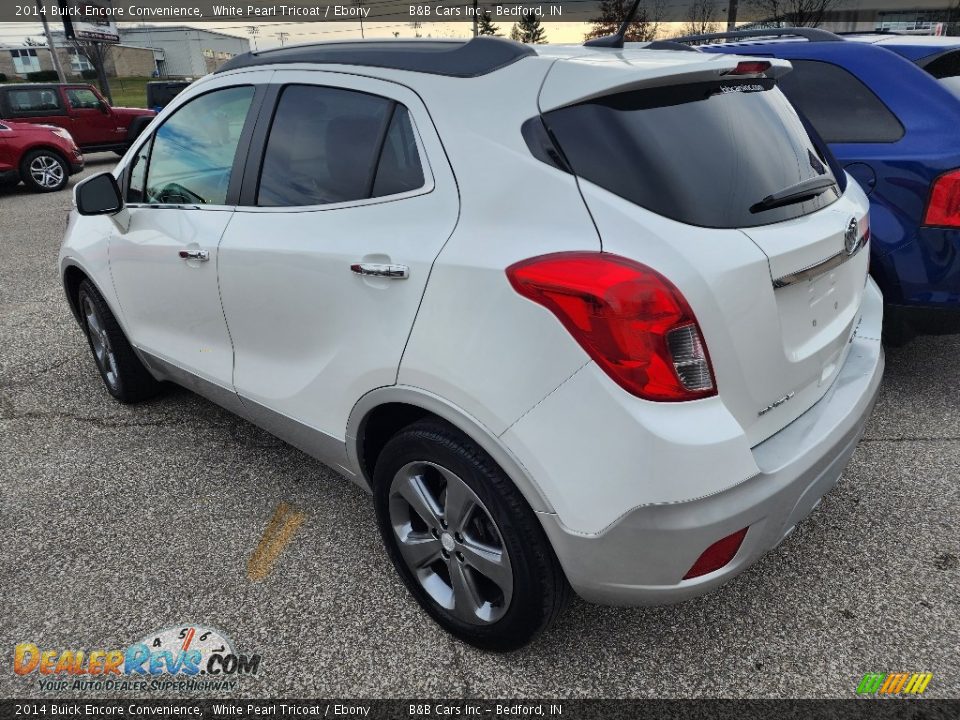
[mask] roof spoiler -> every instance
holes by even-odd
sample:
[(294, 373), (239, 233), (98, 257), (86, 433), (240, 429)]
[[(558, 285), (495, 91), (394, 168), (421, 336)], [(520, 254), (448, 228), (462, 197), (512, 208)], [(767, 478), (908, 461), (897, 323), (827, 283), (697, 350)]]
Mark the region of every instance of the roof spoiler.
[(736, 39), (766, 37), (800, 37), (812, 42), (825, 42), (844, 41), (841, 37), (833, 33), (821, 29), (805, 27), (786, 27), (781, 28), (755, 29), (691, 35), (670, 39), (676, 43), (695, 43), (723, 39)]

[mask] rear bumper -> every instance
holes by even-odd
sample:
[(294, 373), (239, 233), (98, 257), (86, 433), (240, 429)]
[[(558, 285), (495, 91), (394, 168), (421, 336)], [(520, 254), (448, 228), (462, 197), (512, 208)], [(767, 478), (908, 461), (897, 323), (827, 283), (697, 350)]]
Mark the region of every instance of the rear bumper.
[[(883, 301), (874, 283), (870, 281), (864, 295), (862, 320), (853, 337), (847, 359), (827, 394), (796, 421), (751, 450), (760, 473), (721, 492), (691, 501), (643, 506), (629, 512), (600, 534), (586, 535), (569, 531), (555, 514), (541, 513), (539, 517), (574, 590), (588, 601), (618, 605), (649, 605), (673, 603), (703, 594), (737, 575), (778, 544), (814, 509), (824, 494), (833, 487), (852, 456), (874, 405), (884, 366), (880, 337)], [(749, 529), (739, 550), (726, 567), (690, 580), (682, 579), (702, 552), (716, 541), (745, 527)]]

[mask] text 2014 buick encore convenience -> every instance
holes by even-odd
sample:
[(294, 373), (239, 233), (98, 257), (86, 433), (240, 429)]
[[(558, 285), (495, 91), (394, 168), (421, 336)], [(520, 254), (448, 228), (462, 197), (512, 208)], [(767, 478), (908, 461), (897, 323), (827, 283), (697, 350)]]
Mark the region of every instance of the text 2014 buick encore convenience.
[(283, 48), (241, 56), (185, 91), (150, 125), (114, 171), (79, 184), (59, 262), (66, 293), (109, 392), (123, 403), (149, 398), (163, 380), (182, 384), (285, 439), (371, 492), (384, 544), (401, 578), (425, 611), (451, 633), (478, 646), (502, 650), (520, 647), (554, 619), (572, 589), (588, 600), (615, 604), (669, 604), (718, 587), (779, 543), (837, 481), (863, 432), (882, 375), (881, 296), (868, 275), (868, 200), (805, 127), (776, 85), (788, 62), (664, 50), (521, 45), (499, 40), (339, 43)]

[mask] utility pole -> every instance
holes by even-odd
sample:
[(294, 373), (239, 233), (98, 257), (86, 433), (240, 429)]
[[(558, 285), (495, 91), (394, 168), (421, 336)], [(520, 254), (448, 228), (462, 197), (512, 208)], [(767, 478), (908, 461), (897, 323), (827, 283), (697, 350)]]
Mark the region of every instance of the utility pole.
[(286, 38), (290, 35), (286, 32), (280, 32), (275, 34), (275, 36), (279, 38), (281, 46), (284, 46)]
[(478, 8), (478, 0), (473, 0), (473, 37), (478, 37), (478, 14), (477, 16)]
[(258, 26), (248, 26), (247, 29), (249, 34), (253, 37), (254, 41), (255, 51), (259, 50), (258, 49), (257, 42), (257, 36), (259, 35), (260, 27)]
[(727, 30), (733, 32), (736, 28), (737, 17), (738, 11), (738, 0), (729, 0)]
[(36, 0), (36, 3), (43, 27), (47, 43), (54, 67), (57, 73), (58, 77), (60, 83), (67, 83), (66, 77), (56, 50), (48, 24), (43, 0)]

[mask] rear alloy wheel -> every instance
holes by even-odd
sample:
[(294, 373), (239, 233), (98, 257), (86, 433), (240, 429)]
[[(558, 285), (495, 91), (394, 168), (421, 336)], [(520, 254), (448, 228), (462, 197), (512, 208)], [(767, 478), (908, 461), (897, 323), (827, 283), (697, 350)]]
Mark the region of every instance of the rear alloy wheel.
[(32, 189), (39, 192), (54, 192), (60, 190), (68, 183), (69, 173), (65, 162), (58, 154), (47, 150), (36, 150), (27, 154), (22, 163), (21, 176), (25, 184)]
[(554, 620), (565, 604), (570, 589), (537, 518), (511, 481), (487, 455), (468, 438), (443, 422), (431, 420), (418, 422), (399, 432), (387, 443), (376, 462), (374, 483), (377, 515), (381, 533), (395, 568), (421, 606), (443, 627), (461, 639), (480, 648), (503, 651), (521, 648)]
[(88, 279), (80, 283), (77, 298), (77, 305), (93, 358), (108, 391), (112, 396), (124, 403), (132, 403), (152, 397), (158, 392), (160, 385), (150, 374), (137, 357), (104, 299)]

